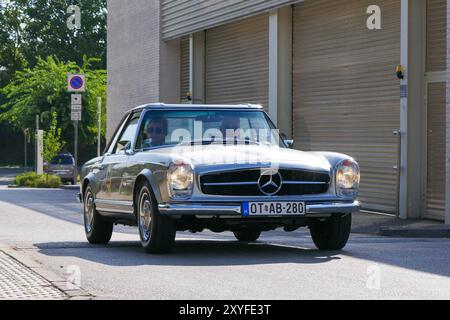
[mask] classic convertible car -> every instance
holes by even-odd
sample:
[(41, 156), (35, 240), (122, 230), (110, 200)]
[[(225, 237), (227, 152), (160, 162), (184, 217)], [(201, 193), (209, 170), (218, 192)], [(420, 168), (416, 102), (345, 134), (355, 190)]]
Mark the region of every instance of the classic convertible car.
[(301, 227), (309, 227), (313, 241), (320, 250), (340, 250), (346, 245), (350, 232), (352, 213), (359, 210), (360, 204), (356, 199), (359, 190), (360, 172), (357, 162), (347, 155), (327, 152), (303, 152), (292, 149), (293, 142), (280, 134), (260, 105), (167, 105), (159, 103), (141, 106), (130, 111), (125, 115), (103, 155), (88, 162), (82, 167), (80, 200), (83, 204), (85, 231), (88, 241), (93, 244), (104, 244), (109, 243), (115, 224), (137, 225), (143, 249), (149, 253), (169, 253), (174, 246), (176, 231), (200, 232), (206, 229), (216, 232), (232, 231), (239, 242), (257, 241), (262, 232), (282, 228), (289, 233)]

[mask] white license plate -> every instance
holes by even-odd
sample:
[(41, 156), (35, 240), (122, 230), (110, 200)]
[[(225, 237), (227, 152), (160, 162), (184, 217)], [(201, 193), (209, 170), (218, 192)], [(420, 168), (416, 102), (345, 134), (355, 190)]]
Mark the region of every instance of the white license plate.
[(274, 216), (297, 215), (305, 215), (306, 210), (304, 202), (244, 202), (242, 205), (242, 216)]

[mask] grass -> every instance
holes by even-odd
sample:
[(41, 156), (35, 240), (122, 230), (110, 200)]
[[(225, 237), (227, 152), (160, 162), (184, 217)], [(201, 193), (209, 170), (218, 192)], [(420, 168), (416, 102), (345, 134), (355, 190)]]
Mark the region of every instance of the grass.
[(26, 172), (15, 177), (15, 182), (14, 180), (15, 185), (20, 187), (37, 188), (57, 188), (61, 186), (62, 182), (60, 177), (56, 175), (49, 175), (45, 174), (41, 175), (38, 175), (34, 172)]

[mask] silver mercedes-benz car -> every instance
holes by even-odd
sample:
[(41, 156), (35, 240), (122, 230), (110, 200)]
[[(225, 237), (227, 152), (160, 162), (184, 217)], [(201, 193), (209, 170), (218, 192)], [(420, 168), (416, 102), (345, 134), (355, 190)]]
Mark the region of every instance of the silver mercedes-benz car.
[(174, 247), (176, 231), (200, 232), (206, 229), (216, 232), (232, 231), (238, 241), (256, 241), (262, 232), (282, 228), (289, 233), (301, 227), (309, 227), (314, 244), (321, 250), (340, 250), (346, 245), (350, 233), (352, 213), (359, 211), (360, 205), (356, 199), (359, 191), (360, 170), (356, 161), (347, 155), (328, 152), (305, 152), (293, 150), (293, 142), (280, 133), (260, 105), (170, 105), (158, 103), (137, 107), (126, 114), (116, 131), (103, 156), (91, 160), (82, 167), (80, 200), (83, 204), (85, 231), (88, 241), (94, 244), (104, 244), (109, 243), (115, 224), (137, 225), (143, 249), (149, 253), (168, 253)]

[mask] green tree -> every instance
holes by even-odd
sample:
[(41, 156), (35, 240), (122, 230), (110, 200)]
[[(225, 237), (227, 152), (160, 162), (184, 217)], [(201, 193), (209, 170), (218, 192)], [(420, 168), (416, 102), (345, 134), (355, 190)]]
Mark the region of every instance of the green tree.
[[(27, 22), (24, 27), (23, 38), (24, 45), (23, 52), (26, 59), (32, 67), (37, 61), (36, 57), (46, 57), (52, 55), (57, 57), (62, 61), (73, 61), (80, 65), (83, 63), (83, 56), (96, 57), (100, 59), (95, 62), (95, 67), (105, 69), (106, 67), (106, 19), (107, 15), (106, 4), (106, 0), (25, 0), (27, 4), (26, 8), (24, 12)], [(69, 30), (66, 23), (68, 16), (67, 9), (70, 5), (76, 5), (80, 7), (81, 11), (81, 30)]]
[[(107, 15), (106, 0), (0, 0), (0, 70), (7, 71), (7, 75), (12, 76), (25, 65), (32, 67), (37, 63), (39, 57), (56, 56), (62, 61), (75, 61), (80, 66), (83, 62), (83, 56), (97, 57), (101, 60), (96, 61), (97, 67), (106, 69), (106, 19)], [(71, 5), (78, 5), (81, 9), (81, 30), (69, 30), (66, 23), (68, 16), (67, 9)], [(2, 75), (8, 80), (5, 73)]]
[(58, 128), (57, 113), (53, 112), (52, 114), (50, 128), (44, 132), (43, 136), (41, 149), (42, 151), (42, 157), (45, 162), (50, 163), (54, 157), (58, 155), (58, 154), (62, 149), (65, 143), (61, 138), (61, 128)]
[(48, 57), (44, 60), (39, 58), (35, 67), (18, 71), (13, 81), (0, 90), (7, 98), (7, 102), (0, 106), (0, 121), (5, 121), (9, 123), (18, 131), (24, 128), (34, 128), (35, 115), (40, 114), (42, 127), (50, 127), (53, 113), (57, 112), (57, 117), (60, 124), (63, 141), (73, 141), (73, 125), (70, 115), (70, 96), (67, 92), (67, 75), (71, 73), (81, 73), (86, 74), (87, 90), (83, 95), (83, 117), (80, 123), (80, 145), (91, 145), (96, 142), (97, 128), (97, 97), (102, 97), (103, 104), (102, 135), (105, 136), (106, 110), (105, 104), (106, 98), (106, 71), (94, 69), (92, 64), (98, 62), (98, 59), (88, 59), (85, 55), (82, 66), (78, 66), (75, 62), (64, 63), (53, 57)]

